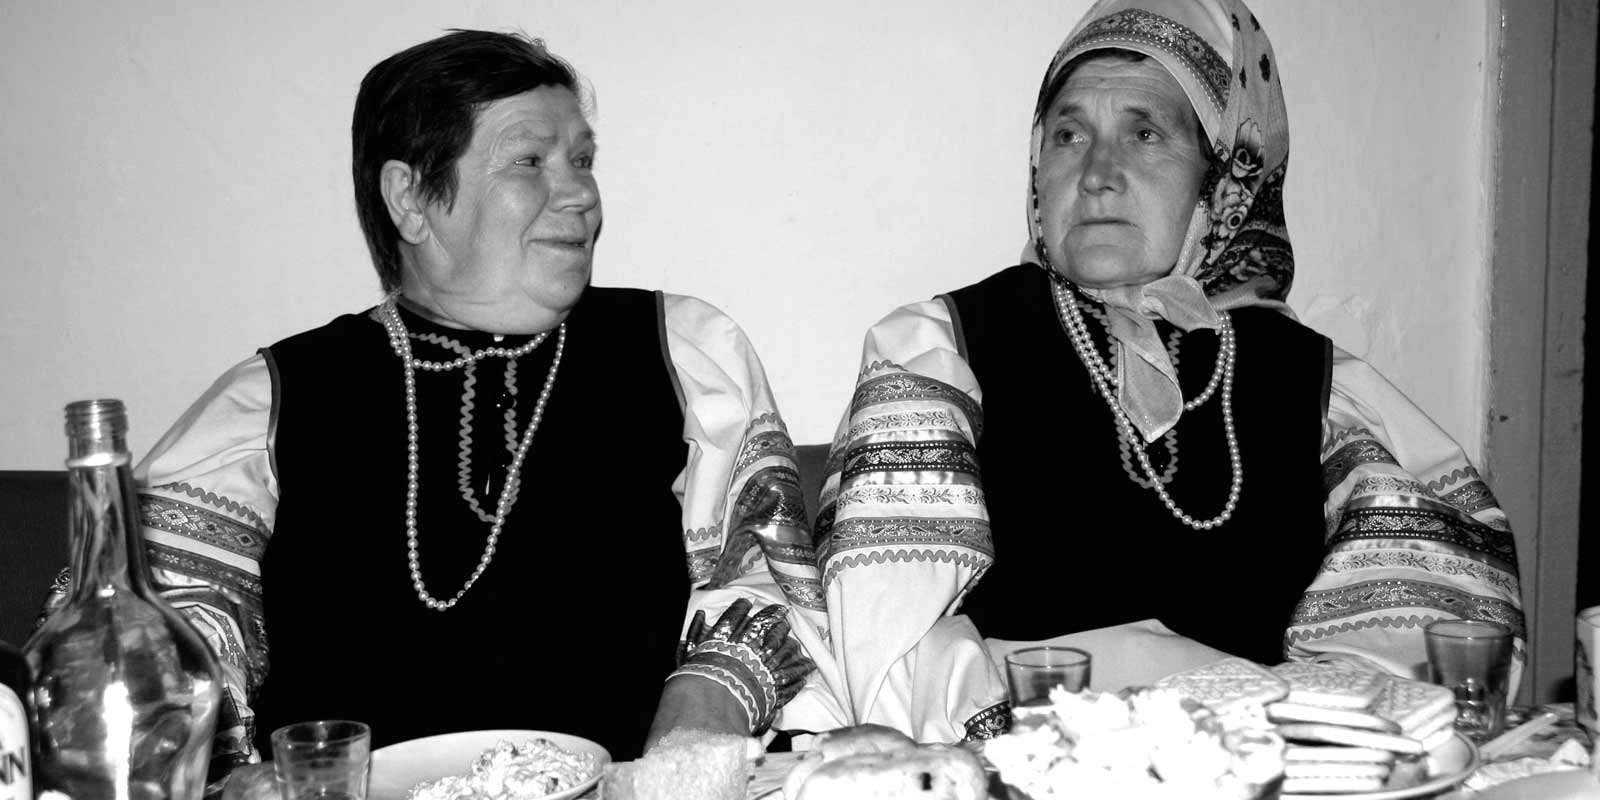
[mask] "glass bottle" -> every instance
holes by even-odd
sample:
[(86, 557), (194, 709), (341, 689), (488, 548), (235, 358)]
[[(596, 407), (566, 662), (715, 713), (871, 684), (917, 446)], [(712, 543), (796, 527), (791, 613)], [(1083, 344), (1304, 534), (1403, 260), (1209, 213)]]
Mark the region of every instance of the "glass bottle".
[(0, 800), (33, 800), (32, 781), (32, 761), (29, 730), (30, 722), (26, 704), (29, 693), (29, 672), (22, 654), (7, 642), (0, 640)]
[(67, 405), (69, 521), (72, 584), (68, 600), (52, 613), (23, 647), (32, 675), (36, 791), (59, 790), (75, 800), (200, 800), (205, 789), (210, 746), (221, 696), (219, 664), (198, 632), (151, 588), (127, 448), (125, 410), (119, 400), (89, 400)]

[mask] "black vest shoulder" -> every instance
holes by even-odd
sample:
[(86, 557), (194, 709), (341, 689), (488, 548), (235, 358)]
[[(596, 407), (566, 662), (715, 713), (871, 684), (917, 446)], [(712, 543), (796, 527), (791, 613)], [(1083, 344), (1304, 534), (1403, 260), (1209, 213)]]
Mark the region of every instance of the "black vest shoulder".
[[(274, 463), (281, 499), (262, 571), (271, 666), (257, 705), (259, 742), (284, 721), (349, 717), (372, 723), (376, 745), (450, 731), (499, 728), (557, 730), (599, 740), (619, 759), (637, 756), (673, 657), (689, 589), (679, 502), (671, 487), (688, 459), (675, 371), (667, 358), (660, 295), (648, 291), (590, 287), (568, 319), (564, 351), (543, 416), (522, 468), (520, 486), (489, 565), (456, 607), (443, 613), (425, 608), (412, 589), (406, 536), (407, 434), (404, 371), (383, 327), (370, 313), (349, 315), (266, 348), (274, 379)], [(517, 361), (513, 380), (505, 379), (506, 359), (491, 357), (476, 363), (470, 385), (465, 370), (416, 373), (419, 438), (418, 548), (422, 575), (433, 597), (452, 598), (480, 561), (491, 528), (466, 503), (462, 482), (492, 518), (504, 473), (552, 364), (554, 336)], [(611, 702), (602, 714), (578, 685), (607, 685)], [(486, 335), (433, 329), (474, 349), (489, 345)], [(414, 343), (419, 358), (443, 359), (442, 349)], [(625, 627), (613, 611), (618, 597), (629, 600)], [(584, 656), (627, 648), (627, 659)], [(427, 322), (407, 316), (413, 334), (427, 332)], [(516, 409), (511, 426), (503, 418), (507, 405)]]
[[(1175, 631), (1229, 652), (1268, 664), (1282, 660), (1282, 637), (1295, 604), (1319, 565), (1324, 550), (1320, 450), (1331, 368), (1328, 339), (1276, 311), (1252, 307), (1232, 312), (1238, 353), (1232, 403), (1244, 477), (1238, 508), (1228, 524), (1198, 532), (1175, 520), (1154, 491), (1137, 485), (1129, 473), (1143, 474), (1058, 321), (1047, 273), (1024, 263), (944, 296), (955, 318), (958, 341), (983, 390), (984, 427), (978, 454), (997, 560), (962, 606), (987, 637), (1032, 640), (1148, 618), (1159, 618)], [(1227, 497), (1231, 473), (1218, 396), (1182, 417), (1171, 440), (1158, 440), (1146, 449), (1159, 466), (1176, 457), (1177, 470), (1166, 487), (1181, 509), (1202, 520), (1218, 513)], [(1177, 366), (1185, 397), (1198, 396), (1212, 374), (1218, 339), (1212, 331), (1178, 332), (1161, 322), (1164, 338), (1178, 336)], [(1103, 325), (1089, 320), (1102, 352), (1107, 352)]]

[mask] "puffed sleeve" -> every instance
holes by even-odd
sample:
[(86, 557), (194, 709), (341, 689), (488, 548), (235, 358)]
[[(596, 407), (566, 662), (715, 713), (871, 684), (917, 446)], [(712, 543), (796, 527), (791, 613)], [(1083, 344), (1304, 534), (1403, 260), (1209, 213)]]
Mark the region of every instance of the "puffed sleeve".
[(1514, 541), (1508, 522), (1490, 490), (1454, 440), (1369, 364), (1335, 347), (1330, 400), (1322, 445), (1327, 551), (1320, 570), (1295, 611), (1286, 636), (1286, 653), (1293, 660), (1354, 661), (1407, 677), (1427, 678), (1422, 627), (1437, 618), (1485, 619), (1507, 624), (1515, 633), (1511, 694), (1515, 694), (1525, 657), (1526, 636)]
[(953, 616), (961, 599), (992, 561), (993, 553), (974, 448), (981, 429), (981, 390), (960, 349), (947, 305), (939, 299), (898, 308), (868, 331), (852, 401), (833, 439), (820, 506), (817, 537), (834, 652), (853, 723), (871, 722), (893, 726), (924, 742), (991, 737), (1006, 721), (1005, 690), (976, 631), (965, 617)]
[(272, 384), (266, 361), (257, 354), (225, 373), (187, 410), (135, 469), (139, 509), (148, 562), (156, 585), (163, 597), (192, 623), (216, 653), (222, 668), (225, 694), (212, 749), (213, 777), (223, 769), (261, 759), (252, 749), (254, 716), (248, 704), (267, 673), (268, 657), (262, 614), (259, 562), (271, 534), (279, 489), (271, 461)]
[[(713, 623), (738, 599), (750, 601), (752, 616), (772, 604), (786, 605), (790, 635), (809, 659), (828, 661), (826, 619), (815, 554), (790, 439), (758, 357), (742, 330), (725, 313), (694, 297), (663, 294), (663, 316), (668, 353), (682, 391), (688, 461), (677, 488), (683, 507), (683, 536), (693, 588), (684, 633), (698, 611)], [(808, 676), (795, 699), (757, 666), (742, 663), (731, 650), (728, 657), (692, 667), (729, 690), (755, 724), (786, 704), (829, 710), (833, 694), (818, 671)]]

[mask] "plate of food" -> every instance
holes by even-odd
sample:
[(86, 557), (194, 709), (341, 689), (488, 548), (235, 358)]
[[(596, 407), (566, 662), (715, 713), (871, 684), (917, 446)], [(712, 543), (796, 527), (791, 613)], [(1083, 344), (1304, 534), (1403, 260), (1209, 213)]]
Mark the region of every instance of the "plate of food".
[(569, 800), (596, 786), (611, 755), (598, 743), (573, 735), (535, 730), (485, 730), (436, 735), (394, 744), (373, 751), (368, 797), (372, 800), (451, 800), (462, 798), (504, 797), (514, 800)]

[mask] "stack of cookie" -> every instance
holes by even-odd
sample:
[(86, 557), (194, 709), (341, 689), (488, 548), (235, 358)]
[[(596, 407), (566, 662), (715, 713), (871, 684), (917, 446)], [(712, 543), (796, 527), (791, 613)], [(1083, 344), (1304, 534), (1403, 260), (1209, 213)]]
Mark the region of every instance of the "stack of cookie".
[(1270, 669), (1241, 658), (1229, 658), (1162, 678), (1155, 686), (1174, 689), (1224, 715), (1237, 706), (1261, 705), (1286, 743), (1283, 794), (1360, 792), (1413, 784), (1425, 769), (1422, 757), (1451, 739), (1456, 710), (1451, 692), (1443, 687), (1382, 674), (1317, 664), (1285, 663)]
[(1267, 714), (1287, 742), (1284, 793), (1305, 793), (1375, 791), (1390, 785), (1411, 783), (1410, 776), (1397, 774), (1423, 770), (1420, 757), (1451, 739), (1456, 711), (1452, 694), (1443, 687), (1381, 674), (1317, 664), (1287, 663), (1271, 668), (1289, 686), (1285, 697), (1266, 705)]

